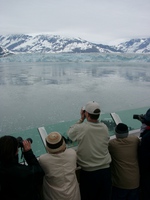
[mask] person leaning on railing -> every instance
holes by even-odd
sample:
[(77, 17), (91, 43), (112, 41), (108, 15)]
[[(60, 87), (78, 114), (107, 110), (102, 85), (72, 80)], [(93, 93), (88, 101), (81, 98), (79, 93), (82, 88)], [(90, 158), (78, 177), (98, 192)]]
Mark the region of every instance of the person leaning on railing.
[(44, 173), (31, 149), (31, 142), (26, 140), (22, 141), (23, 155), (25, 159), (27, 164), (20, 164), (18, 161), (18, 142), (16, 138), (12, 136), (2, 136), (0, 139), (0, 200), (40, 200), (39, 186), (42, 185), (42, 181), (43, 179)]
[(46, 145), (47, 153), (40, 156), (39, 158), (39, 162), (45, 173), (45, 175), (43, 181), (43, 200), (80, 200), (80, 195), (79, 186), (76, 175), (76, 166), (77, 168), (76, 162), (77, 158), (75, 150), (71, 148), (66, 148), (66, 145), (65, 140), (61, 135), (60, 133), (56, 132), (52, 132), (48, 134), (49, 135), (45, 138), (46, 142)]
[[(86, 104), (85, 108), (80, 110), (81, 119), (75, 124), (70, 127), (68, 131), (68, 137), (73, 141), (78, 141), (77, 156), (77, 164), (81, 167), (80, 176), (80, 183), (81, 199), (84, 200), (97, 200), (95, 199), (109, 200), (111, 192), (111, 176), (110, 167), (111, 157), (108, 150), (109, 135), (107, 126), (103, 123), (98, 120), (100, 115), (100, 108), (98, 103), (94, 101), (91, 101)], [(84, 121), (86, 117), (86, 121)]]
[(138, 154), (138, 149), (140, 141), (140, 140), (137, 136), (133, 135), (129, 135), (128, 125), (121, 123), (120, 123), (115, 127), (115, 132), (116, 138), (110, 140), (109, 145), (109, 151), (111, 155), (112, 159), (111, 167), (112, 181), (112, 200), (122, 200), (126, 199), (137, 200), (139, 199), (139, 189), (140, 175), (139, 171)]

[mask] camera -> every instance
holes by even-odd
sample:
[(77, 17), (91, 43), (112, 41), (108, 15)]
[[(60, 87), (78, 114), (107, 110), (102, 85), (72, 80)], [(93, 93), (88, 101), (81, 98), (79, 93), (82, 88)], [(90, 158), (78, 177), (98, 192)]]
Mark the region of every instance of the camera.
[[(23, 148), (23, 141), (22, 137), (18, 137), (17, 139), (18, 143), (18, 148)], [(31, 143), (33, 142), (31, 138), (29, 138), (25, 139)]]
[(140, 115), (134, 114), (133, 117), (133, 119), (138, 119), (139, 120), (140, 119)]
[(133, 115), (133, 119), (136, 119), (142, 122), (144, 121), (143, 114), (139, 115), (135, 114)]

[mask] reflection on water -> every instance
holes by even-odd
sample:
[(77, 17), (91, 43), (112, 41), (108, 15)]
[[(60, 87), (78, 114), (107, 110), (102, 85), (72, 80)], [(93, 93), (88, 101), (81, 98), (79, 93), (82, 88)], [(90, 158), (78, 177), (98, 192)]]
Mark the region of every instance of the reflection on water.
[(67, 121), (77, 119), (79, 118), (80, 109), (88, 100), (94, 100), (100, 103), (100, 106), (103, 113), (115, 112), (116, 111), (141, 107), (149, 106), (150, 92), (149, 93), (150, 79), (150, 69), (149, 62), (142, 62), (142, 64), (138, 62), (112, 62), (94, 62), (92, 59), (92, 62), (24, 62), (0, 62), (0, 95), (1, 93), (0, 106), (1, 110), (0, 115), (0, 134), (16, 132), (23, 130), (47, 125), (53, 123), (57, 123), (61, 121)]
[(131, 81), (150, 82), (150, 73), (149, 68), (147, 68), (149, 64), (146, 63), (143, 67), (129, 66), (105, 66), (103, 67), (96, 63), (79, 63), (81, 64), (69, 63), (53, 64), (45, 63), (27, 64), (17, 63), (8, 63), (6, 64), (0, 64), (0, 85), (32, 85), (36, 84), (45, 85), (50, 85), (57, 84), (55, 85), (67, 84), (71, 84), (83, 78), (86, 79), (90, 78), (91, 79), (102, 78), (121, 79), (119, 78), (125, 79)]

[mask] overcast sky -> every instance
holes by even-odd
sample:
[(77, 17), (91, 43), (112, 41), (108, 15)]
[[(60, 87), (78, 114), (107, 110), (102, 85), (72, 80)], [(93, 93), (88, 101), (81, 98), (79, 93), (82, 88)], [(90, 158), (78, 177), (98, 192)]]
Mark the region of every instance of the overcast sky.
[(32, 33), (43, 33), (58, 34), (62, 36), (73, 37), (79, 37), (88, 41), (98, 43), (111, 45), (120, 43), (131, 39), (136, 38), (150, 37), (150, 0), (73, 0), (5, 0), (0, 0), (0, 34), (23, 33), (27, 34)]

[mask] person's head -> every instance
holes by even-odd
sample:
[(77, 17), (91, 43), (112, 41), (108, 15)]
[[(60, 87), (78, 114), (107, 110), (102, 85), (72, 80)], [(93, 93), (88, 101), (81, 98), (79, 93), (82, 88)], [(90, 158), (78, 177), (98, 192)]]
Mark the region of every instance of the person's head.
[(142, 121), (142, 122), (148, 126), (150, 126), (150, 110), (149, 108), (144, 116), (143, 114)]
[(52, 132), (45, 138), (46, 142), (46, 148), (49, 153), (54, 154), (59, 153), (65, 151), (66, 148), (66, 144), (64, 139), (61, 134), (60, 134), (57, 132)]
[(16, 155), (18, 152), (18, 142), (16, 138), (12, 136), (2, 136), (0, 139), (0, 161), (5, 164), (9, 164), (10, 163), (14, 160)]
[(100, 107), (98, 103), (94, 101), (90, 101), (86, 104), (85, 109), (86, 113), (87, 112), (91, 119), (96, 120), (99, 118), (100, 114)]
[(120, 123), (116, 126), (115, 131), (115, 133), (117, 138), (124, 138), (128, 137), (129, 129), (128, 131), (128, 126), (126, 124)]

